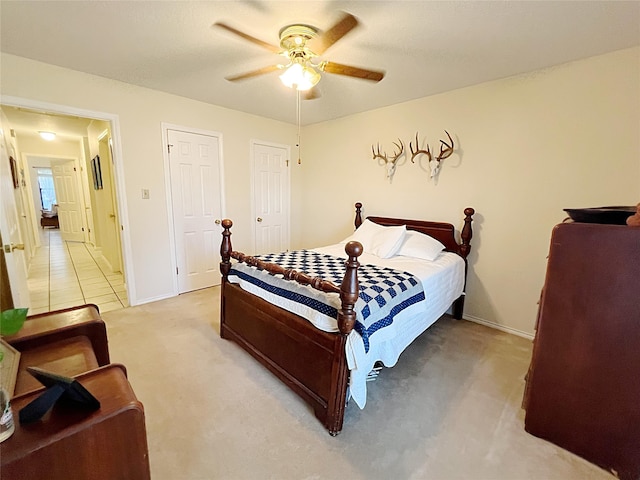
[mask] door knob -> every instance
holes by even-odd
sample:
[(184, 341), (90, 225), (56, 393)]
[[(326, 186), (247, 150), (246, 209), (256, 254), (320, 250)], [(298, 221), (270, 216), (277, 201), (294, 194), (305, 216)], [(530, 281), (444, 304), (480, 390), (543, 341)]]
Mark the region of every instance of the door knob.
[(214, 223), (217, 225), (220, 225), (221, 224), (221, 220), (217, 219), (216, 219)]
[(5, 253), (10, 253), (14, 251), (15, 250), (24, 250), (24, 244), (15, 244), (11, 243), (10, 245), (8, 244), (4, 245), (4, 249)]
[(258, 222), (262, 222), (264, 220), (260, 217), (259, 217), (255, 220)]

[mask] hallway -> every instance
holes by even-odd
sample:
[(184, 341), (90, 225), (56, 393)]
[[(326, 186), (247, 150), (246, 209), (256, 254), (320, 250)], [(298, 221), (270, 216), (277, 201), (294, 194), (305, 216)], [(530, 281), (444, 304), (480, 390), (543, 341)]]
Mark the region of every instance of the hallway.
[(28, 285), (31, 302), (30, 315), (46, 312), (88, 303), (96, 303), (102, 313), (128, 306), (128, 302), (123, 275), (119, 273), (112, 273), (105, 261), (89, 244), (63, 241), (59, 229), (41, 229), (40, 233), (41, 245), (33, 259), (29, 270)]

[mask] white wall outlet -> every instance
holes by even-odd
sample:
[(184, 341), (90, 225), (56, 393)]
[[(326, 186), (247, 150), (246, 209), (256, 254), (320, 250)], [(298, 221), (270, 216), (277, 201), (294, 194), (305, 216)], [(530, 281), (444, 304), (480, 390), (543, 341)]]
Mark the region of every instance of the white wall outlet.
[(142, 199), (149, 199), (149, 189), (142, 189)]

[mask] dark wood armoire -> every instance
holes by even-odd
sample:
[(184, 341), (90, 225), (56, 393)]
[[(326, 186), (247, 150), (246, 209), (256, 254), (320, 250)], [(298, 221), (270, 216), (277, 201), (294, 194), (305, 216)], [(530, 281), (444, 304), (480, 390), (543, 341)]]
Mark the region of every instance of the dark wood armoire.
[(545, 282), (540, 302), (536, 333), (524, 401), (526, 431), (568, 450), (613, 473), (623, 479), (640, 480), (640, 228), (617, 225), (565, 223), (555, 227), (552, 234)]

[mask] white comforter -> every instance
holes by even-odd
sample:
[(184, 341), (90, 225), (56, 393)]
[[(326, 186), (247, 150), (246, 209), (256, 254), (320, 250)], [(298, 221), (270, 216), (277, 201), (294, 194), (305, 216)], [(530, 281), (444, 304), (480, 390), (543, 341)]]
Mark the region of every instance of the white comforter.
[[(364, 408), (366, 401), (366, 380), (376, 361), (380, 360), (387, 368), (395, 365), (401, 353), (408, 345), (447, 311), (453, 302), (463, 293), (465, 265), (464, 260), (455, 253), (443, 252), (433, 261), (401, 256), (397, 256), (387, 259), (382, 259), (374, 255), (363, 253), (358, 259), (361, 264), (374, 264), (408, 272), (416, 276), (421, 280), (425, 294), (426, 301), (409, 307), (395, 317), (392, 324), (378, 331), (370, 337), (370, 348), (366, 354), (362, 338), (354, 329), (348, 337), (346, 347), (346, 357), (350, 373), (350, 396), (360, 408)], [(344, 243), (313, 249), (314, 252), (345, 258)]]
[[(395, 365), (402, 351), (415, 339), (447, 311), (453, 302), (463, 293), (465, 264), (461, 257), (453, 253), (443, 252), (434, 261), (402, 256), (383, 259), (375, 255), (364, 253), (358, 259), (361, 264), (373, 264), (407, 272), (419, 278), (424, 289), (425, 301), (411, 305), (395, 316), (393, 323), (377, 331), (369, 337), (369, 349), (366, 353), (363, 340), (359, 333), (354, 329), (347, 338), (345, 350), (348, 367), (350, 371), (349, 397), (362, 409), (366, 405), (367, 377), (378, 360), (388, 367)], [(319, 329), (330, 332), (338, 332), (337, 319), (318, 314), (304, 305), (270, 293), (254, 285), (235, 276), (229, 276), (229, 281), (238, 283), (244, 289), (278, 306), (308, 319)], [(343, 243), (314, 249), (314, 252), (346, 259)], [(337, 302), (335, 306), (339, 309), (339, 298), (331, 299)], [(302, 289), (310, 288), (298, 285)]]

